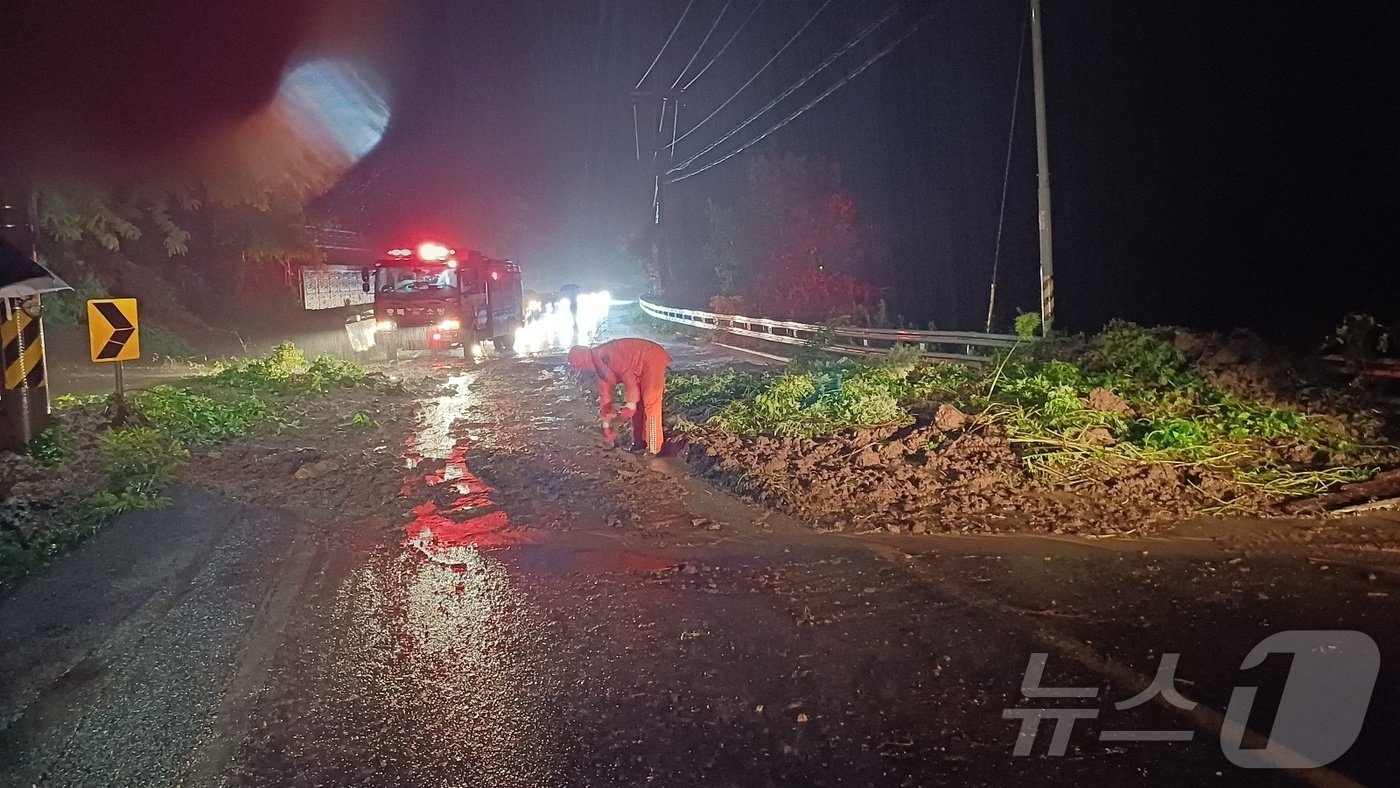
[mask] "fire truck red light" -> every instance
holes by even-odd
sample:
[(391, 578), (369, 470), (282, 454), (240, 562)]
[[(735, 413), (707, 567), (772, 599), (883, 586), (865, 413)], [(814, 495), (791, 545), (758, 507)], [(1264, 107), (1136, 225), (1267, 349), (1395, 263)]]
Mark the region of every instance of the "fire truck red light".
[(447, 259), (449, 255), (448, 248), (440, 244), (429, 242), (425, 242), (418, 246), (417, 251), (419, 258), (426, 261), (442, 261)]

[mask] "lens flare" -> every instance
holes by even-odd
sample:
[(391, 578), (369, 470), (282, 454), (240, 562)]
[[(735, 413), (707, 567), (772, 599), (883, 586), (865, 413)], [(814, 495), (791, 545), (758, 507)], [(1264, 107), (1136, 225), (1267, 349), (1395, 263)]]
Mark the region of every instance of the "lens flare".
[(390, 117), (390, 110), (384, 95), (359, 68), (347, 61), (322, 59), (301, 63), (284, 76), (276, 101), (284, 107), (298, 129), (304, 136), (329, 138), (350, 160), (358, 160), (371, 151), (382, 139)]

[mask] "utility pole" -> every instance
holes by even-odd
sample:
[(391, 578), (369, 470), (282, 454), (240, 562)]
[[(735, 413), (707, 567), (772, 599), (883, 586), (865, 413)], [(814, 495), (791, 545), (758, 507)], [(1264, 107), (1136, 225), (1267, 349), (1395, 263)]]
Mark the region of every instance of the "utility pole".
[(1033, 64), (1034, 99), (1036, 126), (1038, 177), (1038, 215), (1040, 258), (1042, 331), (1047, 334), (1051, 328), (1054, 317), (1054, 282), (1052, 252), (1051, 213), (1051, 202), (1047, 142), (1041, 22), (1041, 0), (1030, 0)]

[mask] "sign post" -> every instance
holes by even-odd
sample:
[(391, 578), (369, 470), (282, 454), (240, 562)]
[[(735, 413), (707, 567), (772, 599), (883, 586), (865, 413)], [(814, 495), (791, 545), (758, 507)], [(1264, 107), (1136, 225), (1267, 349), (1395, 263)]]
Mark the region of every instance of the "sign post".
[(87, 315), (89, 332), (91, 360), (95, 363), (106, 363), (111, 362), (115, 364), (114, 421), (119, 424), (126, 420), (126, 408), (122, 362), (140, 358), (140, 340), (137, 301), (133, 298), (92, 300), (87, 301)]

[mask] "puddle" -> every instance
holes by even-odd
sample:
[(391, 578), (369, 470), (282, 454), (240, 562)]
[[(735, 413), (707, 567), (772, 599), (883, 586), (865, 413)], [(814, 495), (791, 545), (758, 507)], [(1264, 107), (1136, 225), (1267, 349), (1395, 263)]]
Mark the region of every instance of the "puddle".
[(449, 377), (446, 394), (422, 403), (418, 417), (418, 426), (404, 450), (406, 472), (401, 491), (403, 498), (415, 503), (411, 509), (412, 519), (405, 527), (405, 545), (423, 553), (430, 561), (456, 567), (473, 563), (479, 550), (539, 542), (539, 532), (514, 525), (493, 499), (494, 488), (470, 471), (467, 461), (471, 431), (493, 423), (469, 420), (475, 406), (469, 374)]

